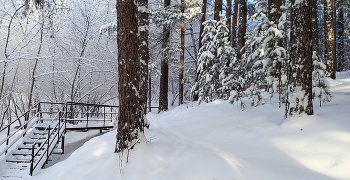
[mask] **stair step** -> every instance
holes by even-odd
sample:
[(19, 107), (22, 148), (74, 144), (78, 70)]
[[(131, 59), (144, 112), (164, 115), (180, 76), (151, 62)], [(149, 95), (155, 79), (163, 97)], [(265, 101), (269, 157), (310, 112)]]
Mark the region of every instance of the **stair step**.
[(63, 154), (63, 150), (59, 148), (55, 148), (54, 150), (53, 148), (52, 154)]
[[(32, 149), (32, 145), (19, 144), (18, 146), (17, 144), (17, 149), (20, 150), (24, 149), (31, 150)], [(35, 145), (34, 149), (38, 149), (40, 147), (36, 146)], [(43, 147), (42, 149), (44, 149)]]
[[(47, 131), (49, 128), (43, 126), (43, 127), (38, 126), (40, 127), (35, 127), (36, 130), (41, 130), (42, 131), (46, 129)], [(55, 128), (50, 127), (50, 130), (54, 130), (55, 131), (59, 129)]]
[[(31, 152), (16, 152), (12, 153), (12, 155), (17, 156), (21, 155), (24, 156), (31, 156)], [(42, 153), (38, 153), (37, 156), (40, 156), (41, 154)]]
[[(13, 166), (11, 167), (6, 167), (6, 169), (17, 170), (24, 170), (28, 168), (28, 166)], [(28, 162), (28, 164), (29, 164), (29, 163)]]
[(23, 144), (26, 144), (24, 145), (28, 144), (32, 144), (36, 142), (38, 143), (36, 144), (41, 144), (45, 142), (45, 139), (38, 139), (40, 140), (27, 138), (23, 140)]
[(14, 178), (18, 179), (22, 179), (23, 176), (14, 174), (12, 173), (5, 173), (0, 176), (1, 178), (0, 179), (2, 179), (6, 180), (8, 178), (10, 180), (14, 180)]
[(30, 160), (16, 160), (12, 159), (14, 160), (6, 160), (6, 162), (19, 163), (30, 163)]
[(29, 135), (28, 137), (31, 139), (46, 139), (47, 138), (47, 134), (41, 135), (41, 132), (40, 134), (34, 135)]
[(14, 156), (8, 156), (5, 158), (7, 162), (21, 162), (25, 163), (30, 162), (31, 158), (31, 156), (16, 155)]

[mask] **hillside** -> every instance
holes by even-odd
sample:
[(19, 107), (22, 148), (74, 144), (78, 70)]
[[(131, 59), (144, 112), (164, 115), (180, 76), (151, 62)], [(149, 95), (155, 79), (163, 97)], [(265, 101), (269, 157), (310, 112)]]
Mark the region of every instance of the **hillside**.
[(320, 108), (318, 101), (314, 101), (315, 115), (295, 117), (284, 120), (284, 106), (279, 109), (275, 99), (265, 99), (266, 104), (258, 107), (250, 107), (248, 102), (244, 111), (237, 105), (230, 104), (226, 101), (219, 100), (208, 104), (198, 105), (196, 103), (184, 105), (162, 114), (149, 114), (148, 119), (151, 123), (150, 129), (145, 134), (149, 142), (138, 145), (135, 149), (130, 151), (129, 162), (121, 168), (119, 167), (118, 154), (113, 153), (115, 145), (115, 131), (93, 138), (78, 149), (67, 159), (39, 172), (27, 180), (66, 180), (91, 179), (108, 180), (112, 179), (125, 180), (219, 180), (290, 180), (315, 179), (319, 180), (344, 179), (350, 179), (350, 73), (338, 74), (339, 79), (330, 81), (333, 95), (332, 102), (325, 104)]

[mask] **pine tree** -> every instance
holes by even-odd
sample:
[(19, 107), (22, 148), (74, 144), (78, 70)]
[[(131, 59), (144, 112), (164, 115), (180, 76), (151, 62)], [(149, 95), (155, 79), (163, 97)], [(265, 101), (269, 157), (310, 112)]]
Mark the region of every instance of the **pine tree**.
[(325, 10), (325, 14), (324, 18), (326, 27), (326, 51), (325, 56), (326, 54), (327, 67), (328, 77), (335, 79), (336, 77), (335, 70), (336, 72), (336, 52), (335, 31), (334, 12), (334, 5), (333, 0), (325, 0), (325, 6), (324, 4)]
[(115, 152), (121, 152), (133, 148), (136, 143), (140, 141), (143, 136), (145, 122), (144, 109), (146, 101), (141, 99), (142, 95), (139, 93), (144, 89), (140, 89), (142, 87), (140, 76), (140, 60), (138, 57), (139, 53), (138, 34), (137, 36), (138, 28), (138, 20), (137, 16), (138, 12), (138, 6), (132, 1), (117, 0), (118, 34), (117, 33), (118, 52), (118, 71), (119, 83), (118, 90), (120, 95), (119, 98), (119, 104), (118, 123), (117, 140)]
[(236, 60), (234, 50), (230, 44), (229, 30), (227, 26), (226, 19), (221, 18), (220, 21), (218, 21), (216, 25), (217, 33), (214, 38), (214, 42), (216, 46), (217, 50), (217, 58), (219, 59), (220, 63), (220, 74), (219, 78), (221, 82), (222, 87), (220, 89), (220, 98), (227, 99), (230, 97), (230, 92), (232, 88), (232, 84), (228, 83), (226, 78), (231, 74), (235, 73), (234, 64), (235, 66)]
[(237, 59), (240, 60), (241, 60), (243, 53), (244, 55), (245, 39), (246, 30), (247, 20), (247, 0), (239, 0), (239, 20), (238, 24), (239, 28), (238, 27), (238, 32), (237, 39), (238, 37), (237, 44)]
[(313, 65), (314, 69), (312, 73), (313, 79), (313, 99), (318, 98), (320, 102), (320, 106), (321, 106), (323, 101), (323, 103), (327, 102), (330, 102), (332, 96), (330, 90), (330, 86), (328, 81), (326, 78), (327, 71), (326, 70), (326, 66), (317, 56), (317, 54), (314, 50), (313, 55)]
[(311, 20), (311, 7), (307, 1), (295, 1), (293, 5), (293, 10), (291, 16), (292, 20), (291, 37), (291, 58), (290, 65), (288, 90), (289, 90), (287, 107), (288, 113), (286, 111), (286, 116), (289, 112), (290, 115), (294, 114), (298, 114), (305, 113), (309, 115), (313, 115), (312, 88), (312, 73), (313, 69), (312, 64), (312, 46), (310, 42), (312, 41)]
[[(192, 89), (193, 93), (198, 93), (199, 99), (199, 103), (203, 102), (210, 102), (218, 98), (219, 96), (218, 88), (221, 86), (219, 79), (220, 62), (217, 56), (217, 48), (214, 39), (217, 33), (216, 25), (218, 21), (214, 20), (208, 20), (204, 22), (204, 31), (202, 35), (203, 36), (202, 43), (202, 47), (199, 51), (198, 65), (197, 72), (199, 74), (199, 78), (195, 85)], [(198, 92), (194, 91), (198, 88)]]
[[(169, 71), (169, 67), (168, 62), (169, 64), (169, 57), (168, 59), (169, 54), (165, 53), (168, 45), (169, 43), (170, 33), (170, 29), (169, 25), (165, 25), (167, 24), (163, 25), (162, 49), (163, 49), (161, 64), (161, 72), (160, 81), (159, 100), (159, 108), (158, 110), (159, 112), (168, 111), (168, 81)], [(166, 7), (170, 6), (170, 0), (164, 0), (164, 7)]]
[[(267, 16), (271, 10), (269, 10), (269, 2), (266, 0), (261, 0), (256, 5), (257, 11), (258, 12), (251, 17), (251, 22), (258, 22), (258, 23), (252, 34), (248, 36), (245, 49), (246, 49), (245, 59), (246, 79), (246, 86), (247, 88), (245, 92), (251, 99), (251, 104), (255, 106), (259, 104), (262, 99), (260, 95), (263, 87), (272, 95), (278, 92), (280, 97), (284, 97), (284, 93), (286, 90), (286, 60), (286, 51), (281, 45), (284, 37), (281, 31), (277, 27), (278, 18), (276, 18), (276, 12), (272, 17), (275, 19), (271, 22)], [(278, 10), (275, 7), (274, 12)]]

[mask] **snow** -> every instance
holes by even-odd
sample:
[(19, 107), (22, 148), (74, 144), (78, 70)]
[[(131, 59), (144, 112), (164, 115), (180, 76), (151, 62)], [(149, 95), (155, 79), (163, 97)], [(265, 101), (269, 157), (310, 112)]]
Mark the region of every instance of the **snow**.
[[(145, 132), (148, 142), (137, 145), (129, 154), (129, 161), (120, 168), (119, 155), (113, 152), (115, 147), (115, 130), (90, 140), (70, 155), (67, 159), (48, 168), (38, 171), (34, 176), (25, 178), (31, 180), (65, 180), (92, 179), (107, 180), (111, 179), (130, 180), (149, 179), (156, 180), (160, 179), (169, 180), (224, 180), (228, 179), (247, 180), (259, 180), (263, 179), (274, 180), (307, 180), (350, 179), (350, 123), (349, 119), (350, 77), (349, 73), (338, 74), (339, 80), (330, 80), (330, 85), (334, 96), (332, 102), (324, 104), (321, 108), (317, 106), (319, 100), (315, 100), (315, 115), (311, 116), (302, 115), (284, 120), (284, 108), (278, 108), (278, 100), (265, 98), (266, 105), (255, 107), (246, 106), (243, 112), (238, 104), (231, 105), (226, 101), (218, 100), (211, 103), (198, 105), (193, 103), (177, 107), (170, 111), (159, 114), (150, 113), (147, 117), (151, 124), (150, 129)], [(249, 104), (249, 100), (244, 99), (245, 104)]]

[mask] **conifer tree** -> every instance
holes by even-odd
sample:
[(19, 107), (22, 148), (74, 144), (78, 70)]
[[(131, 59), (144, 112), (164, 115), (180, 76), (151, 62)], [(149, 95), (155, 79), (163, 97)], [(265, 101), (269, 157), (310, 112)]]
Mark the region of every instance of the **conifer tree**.
[[(202, 35), (203, 36), (202, 43), (202, 47), (199, 51), (198, 63), (197, 72), (199, 74), (199, 78), (195, 85), (192, 89), (193, 93), (198, 93), (199, 99), (199, 103), (203, 102), (210, 102), (219, 97), (218, 88), (221, 86), (219, 80), (220, 61), (217, 57), (217, 48), (214, 39), (217, 33), (216, 25), (218, 21), (214, 20), (208, 20), (204, 22), (204, 31)], [(198, 92), (194, 91), (194, 90), (198, 89)]]
[(327, 72), (326, 70), (326, 66), (317, 56), (317, 54), (315, 50), (313, 53), (313, 65), (314, 69), (312, 73), (313, 79), (313, 83), (312, 81), (313, 87), (313, 99), (318, 98), (321, 106), (323, 101), (323, 103), (327, 102), (330, 102), (331, 100), (332, 94), (331, 96), (330, 86), (328, 81), (326, 77)]
[(291, 16), (292, 20), (291, 31), (291, 55), (288, 90), (290, 91), (288, 97), (287, 110), (289, 115), (305, 113), (309, 115), (313, 115), (312, 88), (312, 73), (313, 69), (312, 54), (312, 46), (310, 42), (312, 41), (311, 20), (311, 7), (307, 1), (294, 1), (293, 6), (293, 10)]

